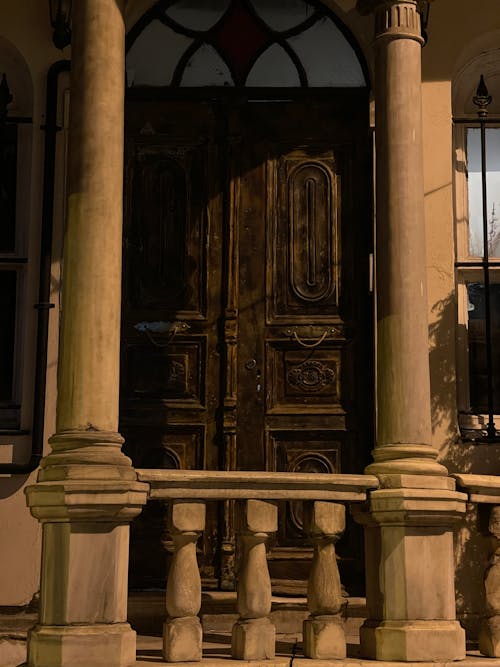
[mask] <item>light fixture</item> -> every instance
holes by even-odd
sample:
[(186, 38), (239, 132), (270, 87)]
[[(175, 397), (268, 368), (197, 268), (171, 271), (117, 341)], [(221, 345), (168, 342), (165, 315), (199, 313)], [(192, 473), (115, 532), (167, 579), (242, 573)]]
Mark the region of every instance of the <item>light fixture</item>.
[(50, 20), (53, 31), (53, 35), (52, 39), (55, 46), (62, 50), (71, 43), (71, 0), (49, 0)]

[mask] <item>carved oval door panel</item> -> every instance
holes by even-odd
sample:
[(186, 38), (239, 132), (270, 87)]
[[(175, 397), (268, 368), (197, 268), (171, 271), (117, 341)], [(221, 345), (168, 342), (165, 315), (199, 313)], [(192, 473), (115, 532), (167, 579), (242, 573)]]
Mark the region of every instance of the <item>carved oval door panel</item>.
[[(368, 259), (371, 243), (367, 120), (363, 112), (344, 115), (332, 104), (260, 103), (234, 113), (232, 136), (241, 136), (232, 153), (230, 204), (236, 242), (232, 257), (233, 271), (240, 278), (229, 286), (237, 314), (238, 332), (233, 361), (237, 368), (235, 453), (231, 457), (240, 469), (263, 469), (296, 472), (361, 472), (367, 463), (372, 440), (371, 305), (369, 290)], [(269, 558), (275, 591), (304, 593), (310, 557), (301, 533), (301, 504), (294, 502), (282, 505), (276, 542)], [(360, 564), (346, 558), (345, 581), (352, 582), (351, 591), (361, 582)], [(359, 535), (347, 535), (347, 551), (360, 550)], [(249, 371), (244, 362), (252, 357), (256, 366)]]

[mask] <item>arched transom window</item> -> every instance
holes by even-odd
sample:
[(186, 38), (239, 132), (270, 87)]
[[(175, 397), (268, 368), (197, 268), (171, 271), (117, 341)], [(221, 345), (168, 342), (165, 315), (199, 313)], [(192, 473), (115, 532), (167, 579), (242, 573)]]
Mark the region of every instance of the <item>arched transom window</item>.
[(127, 46), (127, 83), (129, 87), (150, 86), (195, 87), (204, 86), (255, 87), (365, 87), (368, 81), (357, 53), (344, 27), (339, 25), (329, 10), (316, 1), (292, 0), (213, 0), (207, 3), (196, 0), (160, 0), (129, 32)]

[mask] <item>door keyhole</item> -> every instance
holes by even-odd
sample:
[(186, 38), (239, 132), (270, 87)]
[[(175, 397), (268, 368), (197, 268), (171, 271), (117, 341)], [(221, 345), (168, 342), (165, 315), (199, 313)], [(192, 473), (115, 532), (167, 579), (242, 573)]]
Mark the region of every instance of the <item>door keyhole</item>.
[(245, 368), (250, 371), (255, 369), (256, 375), (256, 393), (260, 393), (262, 389), (261, 378), (261, 372), (260, 368), (257, 368), (257, 361), (253, 358), (248, 360), (245, 364)]

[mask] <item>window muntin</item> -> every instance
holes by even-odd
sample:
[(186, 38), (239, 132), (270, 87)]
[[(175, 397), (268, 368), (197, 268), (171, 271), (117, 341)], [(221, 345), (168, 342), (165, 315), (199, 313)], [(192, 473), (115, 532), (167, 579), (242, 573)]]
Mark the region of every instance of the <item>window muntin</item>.
[(336, 25), (332, 15), (320, 2), (300, 0), (215, 0), (205, 4), (197, 0), (159, 0), (129, 33), (127, 47), (127, 83), (129, 87), (156, 86), (169, 86), (304, 87), (311, 86), (366, 87), (367, 80), (356, 51), (340, 27)]

